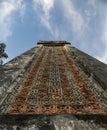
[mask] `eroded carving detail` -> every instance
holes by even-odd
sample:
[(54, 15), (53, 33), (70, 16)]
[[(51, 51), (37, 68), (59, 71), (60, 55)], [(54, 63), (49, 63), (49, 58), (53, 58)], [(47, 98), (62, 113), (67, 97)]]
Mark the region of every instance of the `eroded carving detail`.
[(31, 113), (38, 114), (50, 114), (54, 113), (59, 114), (70, 113), (74, 114), (81, 113), (83, 114), (88, 113), (94, 113), (92, 114), (99, 113), (104, 113), (103, 109), (100, 103), (97, 99), (96, 97), (91, 91), (87, 83), (81, 75), (77, 67), (70, 56), (67, 53), (63, 47), (57, 46), (58, 47), (53, 46), (53, 47), (49, 46), (49, 47), (45, 46), (41, 54), (36, 62), (30, 71), (27, 77), (22, 84), (19, 89), (12, 104), (10, 105), (8, 109), (8, 113), (20, 113), (33, 114)]

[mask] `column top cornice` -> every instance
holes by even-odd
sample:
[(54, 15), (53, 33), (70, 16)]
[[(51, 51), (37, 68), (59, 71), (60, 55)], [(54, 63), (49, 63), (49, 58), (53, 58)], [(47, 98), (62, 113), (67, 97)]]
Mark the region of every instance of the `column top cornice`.
[(39, 42), (37, 42), (37, 45), (52, 46), (63, 46), (67, 44), (72, 44), (66, 41), (45, 41), (39, 40)]

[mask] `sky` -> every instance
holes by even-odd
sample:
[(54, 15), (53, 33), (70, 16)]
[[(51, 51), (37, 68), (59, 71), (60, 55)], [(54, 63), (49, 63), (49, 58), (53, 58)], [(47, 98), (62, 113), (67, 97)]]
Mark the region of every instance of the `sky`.
[(5, 63), (19, 55), (34, 47), (39, 40), (62, 40), (70, 42), (72, 46), (73, 46), (81, 50), (90, 55), (107, 64), (107, 0), (0, 0), (0, 43), (5, 43), (7, 47), (6, 48), (6, 52), (8, 53), (9, 57), (8, 59), (3, 62)]

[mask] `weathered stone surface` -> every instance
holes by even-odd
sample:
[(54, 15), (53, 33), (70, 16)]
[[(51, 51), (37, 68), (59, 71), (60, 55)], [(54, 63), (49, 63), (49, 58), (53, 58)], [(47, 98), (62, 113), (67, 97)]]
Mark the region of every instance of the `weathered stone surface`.
[[(5, 109), (4, 104), (7, 108), (8, 103), (12, 100), (16, 93), (19, 88), (20, 84), (23, 82), (24, 78), (29, 70), (29, 69), (33, 64), (33, 62), (37, 59), (38, 55), (42, 48), (41, 47), (39, 48), (40, 47), (35, 47), (19, 56), (2, 66), (0, 68), (0, 110), (4, 110), (5, 112)], [(11, 99), (10, 97), (9, 95), (11, 95)]]
[[(49, 44), (51, 41), (42, 46), (43, 40), (38, 45), (38, 46), (17, 57), (0, 68), (0, 113), (2, 114), (0, 117), (0, 130), (45, 130), (106, 130), (107, 128), (107, 81), (107, 65), (71, 46), (65, 42), (56, 42), (54, 47), (54, 42), (51, 43), (51, 47)], [(61, 43), (64, 44), (60, 47)], [(50, 115), (54, 113), (56, 115)], [(65, 113), (67, 115), (61, 115)], [(95, 114), (101, 114), (99, 115), (94, 115)], [(83, 115), (78, 115), (81, 113)], [(87, 115), (91, 113), (92, 115)], [(58, 43), (58, 46), (55, 45)], [(3, 115), (7, 113), (7, 115)], [(70, 115), (75, 114), (77, 115)], [(42, 115), (47, 114), (48, 115)]]
[[(47, 46), (43, 44), (43, 48), (39, 53), (39, 55), (35, 62), (31, 64), (30, 68), (28, 72), (24, 78), (24, 80), (16, 90), (16, 86), (10, 90), (12, 90), (10, 94), (5, 99), (1, 105), (1, 113), (33, 114), (67, 114), (65, 113), (74, 114), (103, 114), (107, 112), (107, 107), (106, 96), (104, 102), (101, 93), (104, 92), (103, 87), (99, 86), (93, 81), (88, 80), (87, 74), (85, 74), (83, 70), (79, 69), (79, 66), (77, 65), (76, 64), (71, 55), (70, 56), (71, 51), (65, 49), (67, 45), (52, 46), (48, 44)], [(101, 88), (99, 92), (99, 89), (96, 88)]]
[(105, 116), (93, 115), (5, 115), (0, 117), (0, 130), (106, 130), (107, 128), (107, 117)]
[(85, 53), (74, 47), (68, 45), (67, 47), (66, 45), (66, 49), (69, 53), (75, 62), (78, 67), (82, 70), (81, 72), (85, 73), (87, 76), (88, 80), (94, 84), (96, 90), (98, 90), (100, 94), (100, 98), (101, 96), (103, 100), (105, 100), (106, 103), (107, 101), (107, 64), (105, 64), (89, 55)]
[(105, 90), (107, 90), (107, 65), (94, 58), (83, 52), (74, 47), (68, 46), (68, 50), (70, 50), (71, 57), (73, 57), (73, 58), (77, 64), (77, 65), (81, 67), (84, 72), (90, 77), (90, 76), (94, 77), (92, 78), (95, 79), (98, 84), (100, 84), (101, 87)]

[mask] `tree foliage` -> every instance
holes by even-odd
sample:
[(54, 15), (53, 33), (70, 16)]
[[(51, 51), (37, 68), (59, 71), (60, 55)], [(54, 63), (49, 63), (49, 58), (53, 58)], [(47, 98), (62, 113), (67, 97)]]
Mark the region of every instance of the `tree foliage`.
[(3, 59), (2, 61), (3, 58), (7, 59), (8, 58), (8, 54), (5, 52), (6, 46), (4, 43), (0, 43), (0, 64), (3, 64)]
[(7, 52), (6, 54), (5, 52), (6, 46), (4, 43), (0, 43), (0, 57), (3, 58), (8, 58)]

